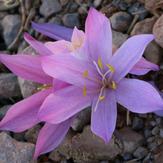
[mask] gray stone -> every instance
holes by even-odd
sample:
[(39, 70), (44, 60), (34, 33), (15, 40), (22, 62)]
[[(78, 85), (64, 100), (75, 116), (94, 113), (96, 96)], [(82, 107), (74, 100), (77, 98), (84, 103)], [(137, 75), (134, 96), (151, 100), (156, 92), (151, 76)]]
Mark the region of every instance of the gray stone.
[(1, 73), (0, 76), (0, 96), (1, 98), (5, 98), (20, 97), (21, 95), (21, 94), (19, 86), (17, 79), (17, 78), (14, 74), (8, 73)]
[(8, 135), (7, 134), (2, 132), (1, 134), (0, 132), (0, 162), (3, 163), (32, 163), (36, 162), (32, 159), (34, 150), (34, 145), (30, 143), (27, 143), (19, 142), (13, 139)]
[(132, 124), (132, 128), (135, 130), (139, 130), (143, 128), (144, 127), (144, 123), (142, 119), (138, 117), (134, 117), (133, 120)]
[(160, 129), (160, 134), (159, 134), (162, 139), (163, 137), (163, 129)]
[(148, 153), (147, 149), (143, 147), (139, 146), (141, 147), (139, 147), (135, 150), (133, 154), (134, 156), (135, 157), (139, 159), (141, 159), (145, 157)]
[(122, 32), (126, 32), (128, 29), (129, 25), (130, 25), (132, 20), (132, 16), (125, 12), (118, 12), (114, 14), (110, 17), (110, 19), (112, 28), (117, 31)]
[(2, 119), (5, 115), (12, 105), (6, 105), (0, 108), (0, 120), (2, 120)]
[(74, 120), (71, 126), (74, 131), (82, 131), (84, 127), (85, 126), (90, 122), (91, 110), (91, 108), (88, 108), (80, 112), (76, 118)]
[(58, 149), (53, 152), (58, 152), (67, 159), (73, 158), (74, 160), (74, 162), (92, 162), (100, 160), (110, 160), (114, 158), (123, 151), (122, 150), (122, 149), (114, 136), (112, 138), (109, 143), (105, 144), (104, 141), (92, 133), (89, 126), (85, 127), (82, 133), (74, 136), (69, 134), (64, 141), (59, 147)]
[(42, 5), (40, 7), (40, 14), (44, 16), (44, 17), (48, 17), (53, 14), (58, 12), (61, 11), (62, 7), (58, 0), (42, 0)]
[(159, 133), (159, 127), (157, 126), (153, 128), (152, 131), (152, 135), (158, 135)]
[(100, 6), (102, 2), (102, 0), (94, 0), (93, 4), (95, 8)]
[(17, 35), (21, 25), (21, 17), (18, 15), (7, 15), (7, 17), (6, 15), (2, 21), (3, 33), (3, 35), (4, 39), (7, 46), (11, 44), (11, 43), (15, 38)]
[(65, 14), (62, 19), (63, 21), (63, 23), (65, 26), (73, 28), (75, 26), (79, 27), (80, 26), (79, 19), (79, 15), (76, 13), (71, 13), (73, 14), (69, 13), (71, 14)]
[(142, 144), (144, 139), (142, 135), (134, 131), (130, 128), (126, 128), (128, 127), (124, 128), (120, 130), (119, 129), (119, 134), (122, 140), (124, 147), (123, 153), (125, 153), (129, 152), (129, 153), (133, 152), (136, 148)]

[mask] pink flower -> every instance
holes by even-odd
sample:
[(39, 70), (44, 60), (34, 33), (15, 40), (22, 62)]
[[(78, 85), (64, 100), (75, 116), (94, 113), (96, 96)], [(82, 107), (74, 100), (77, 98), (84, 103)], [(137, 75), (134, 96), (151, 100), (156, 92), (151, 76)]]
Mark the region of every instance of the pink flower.
[[(135, 79), (128, 79), (124, 77), (133, 70), (133, 67), (138, 64), (138, 61), (146, 63), (145, 59), (141, 59), (146, 46), (155, 38), (150, 34), (146, 34), (134, 36), (129, 39), (112, 55), (112, 35), (109, 21), (105, 16), (94, 9), (90, 9), (86, 22), (85, 33), (85, 41), (79, 53), (79, 57), (70, 52), (70, 55), (64, 53), (57, 55), (46, 56), (42, 61), (43, 70), (50, 76), (68, 83), (72, 85), (57, 91), (53, 94), (48, 96), (39, 110), (39, 118), (44, 121), (54, 124), (61, 123), (74, 115), (86, 107), (92, 105), (91, 127), (92, 131), (106, 142), (109, 141), (116, 126), (117, 110), (117, 102), (131, 111), (137, 113), (147, 113), (163, 109), (163, 102), (158, 92), (149, 83)], [(141, 69), (140, 67), (134, 70), (134, 74), (143, 74), (144, 68)]]

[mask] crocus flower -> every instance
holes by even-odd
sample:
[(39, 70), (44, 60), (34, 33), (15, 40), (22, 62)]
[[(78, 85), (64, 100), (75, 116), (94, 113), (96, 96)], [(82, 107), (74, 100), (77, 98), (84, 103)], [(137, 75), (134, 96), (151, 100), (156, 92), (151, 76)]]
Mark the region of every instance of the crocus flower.
[[(7, 130), (15, 132), (21, 132), (26, 130), (32, 127), (40, 122), (37, 116), (39, 110), (43, 102), (49, 95), (54, 93), (58, 90), (68, 86), (68, 84), (62, 82), (54, 79), (46, 74), (43, 70), (41, 66), (41, 57), (44, 55), (53, 55), (55, 54), (45, 48), (43, 43), (38, 42), (34, 45), (40, 48), (39, 53), (40, 55), (35, 56), (31, 55), (20, 54), (14, 55), (0, 54), (0, 61), (8, 67), (12, 72), (21, 77), (27, 80), (30, 80), (39, 83), (43, 84), (42, 90), (27, 98), (13, 105), (9, 110), (5, 116), (0, 123), (0, 130)], [(36, 145), (34, 157), (37, 158), (41, 154), (46, 153), (52, 150), (58, 146), (65, 136), (72, 122), (73, 117), (59, 124), (55, 124), (45, 123), (44, 127), (40, 131)], [(25, 38), (27, 42), (31, 43), (33, 40), (33, 38), (27, 34), (25, 34)]]
[[(38, 113), (40, 119), (53, 124), (58, 124), (68, 119), (86, 107), (92, 105), (91, 126), (92, 131), (106, 142), (109, 141), (116, 126), (117, 110), (117, 102), (132, 112), (139, 113), (147, 113), (163, 109), (163, 102), (159, 94), (152, 85), (144, 81), (133, 79), (129, 79), (125, 77), (128, 73), (132, 71), (134, 66), (140, 61), (144, 51), (149, 42), (150, 42), (155, 38), (150, 34), (137, 35), (130, 38), (112, 55), (112, 35), (109, 21), (105, 16), (94, 9), (90, 9), (86, 22), (85, 29), (85, 41), (82, 50), (83, 55), (88, 55), (82, 59), (71, 53), (69, 54), (65, 54), (46, 56), (42, 61), (43, 70), (50, 76), (68, 83), (72, 85), (57, 91), (46, 98)], [(142, 69), (137, 69), (138, 75)]]

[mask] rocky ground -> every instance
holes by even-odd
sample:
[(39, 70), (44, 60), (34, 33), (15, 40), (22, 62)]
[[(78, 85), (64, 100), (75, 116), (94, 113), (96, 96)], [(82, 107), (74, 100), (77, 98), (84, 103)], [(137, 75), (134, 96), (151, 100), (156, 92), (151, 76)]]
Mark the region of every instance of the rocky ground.
[[(84, 28), (84, 23), (89, 7), (92, 6), (103, 12), (106, 16), (110, 18), (113, 31), (113, 43), (119, 46), (130, 36), (137, 34), (148, 33), (154, 33), (156, 39), (149, 45), (144, 54), (145, 58), (152, 62), (160, 65), (161, 69), (159, 72), (151, 72), (139, 78), (148, 81), (152, 81), (161, 92), (163, 89), (163, 16), (163, 0), (34, 0), (36, 1), (28, 0), (23, 1), (13, 0), (5, 0), (6, 5), (0, 1), (0, 51), (7, 53), (16, 53), (21, 51), (28, 46), (23, 40), (23, 32), (27, 31), (40, 40), (48, 39), (34, 31), (30, 26), (31, 20), (38, 22), (48, 22), (60, 24), (70, 27), (76, 26), (82, 29)], [(126, 110), (120, 106), (118, 115), (117, 128), (109, 144), (104, 144), (101, 140), (91, 133), (89, 124), (90, 122), (90, 107), (81, 112), (72, 125), (71, 130), (62, 144), (55, 150), (48, 154), (41, 156), (38, 161), (31, 160), (33, 153), (37, 135), (42, 125), (40, 124), (22, 133), (0, 132), (0, 163), (31, 163), (35, 162), (46, 163), (54, 163), (58, 162), (65, 163), (137, 163), (163, 163), (163, 119), (153, 114), (146, 114), (140, 115), (130, 113), (128, 124), (126, 122)], [(34, 83), (18, 78), (14, 75), (2, 65), (0, 65), (0, 119), (2, 119), (10, 106), (23, 98), (31, 95), (37, 89), (38, 85)], [(28, 48), (27, 52), (31, 53), (32, 49)]]

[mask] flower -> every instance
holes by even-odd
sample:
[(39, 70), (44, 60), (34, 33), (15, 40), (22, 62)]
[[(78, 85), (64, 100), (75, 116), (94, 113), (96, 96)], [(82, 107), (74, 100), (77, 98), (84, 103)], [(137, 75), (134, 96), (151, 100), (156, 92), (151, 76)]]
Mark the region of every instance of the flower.
[[(147, 113), (163, 109), (163, 102), (158, 92), (149, 83), (135, 79), (129, 79), (125, 77), (128, 73), (133, 72), (133, 68), (139, 61), (144, 62), (141, 59), (146, 46), (155, 38), (150, 34), (137, 35), (130, 38), (112, 55), (112, 38), (109, 20), (102, 14), (91, 8), (86, 21), (85, 32), (85, 41), (80, 51), (85, 58), (81, 58), (71, 52), (70, 55), (64, 53), (57, 55), (45, 56), (42, 60), (42, 66), (44, 71), (50, 76), (68, 83), (72, 85), (55, 92), (55, 94), (49, 95), (43, 103), (39, 111), (38, 115), (41, 120), (54, 124), (61, 123), (74, 115), (86, 107), (92, 105), (91, 126), (92, 131), (106, 142), (109, 141), (116, 126), (117, 110), (117, 103), (121, 104), (129, 110), (136, 113)], [(134, 74), (141, 74), (142, 69), (137, 69), (138, 71)]]
[[(43, 55), (55, 55), (51, 51), (46, 48), (42, 43), (35, 40), (29, 35), (25, 34), (26, 41), (30, 43), (34, 41), (35, 43), (35, 47), (39, 47), (39, 55), (34, 56), (30, 55), (20, 54), (14, 55), (0, 54), (0, 61), (8, 67), (12, 72), (21, 77), (27, 80), (31, 80), (35, 82), (43, 84), (42, 90), (27, 98), (13, 105), (9, 110), (5, 116), (0, 123), (0, 130), (7, 130), (15, 132), (21, 132), (27, 130), (35, 125), (40, 122), (37, 116), (39, 110), (44, 100), (50, 95), (54, 93), (58, 90), (69, 86), (68, 84), (58, 80), (56, 80), (46, 74), (43, 70), (41, 66), (41, 59)], [(64, 138), (72, 122), (73, 117), (59, 124), (55, 124), (45, 123), (44, 127), (40, 131), (36, 145), (34, 157), (37, 158), (41, 154), (46, 153), (52, 150), (57, 147)]]

